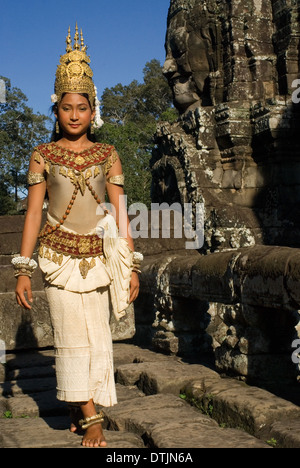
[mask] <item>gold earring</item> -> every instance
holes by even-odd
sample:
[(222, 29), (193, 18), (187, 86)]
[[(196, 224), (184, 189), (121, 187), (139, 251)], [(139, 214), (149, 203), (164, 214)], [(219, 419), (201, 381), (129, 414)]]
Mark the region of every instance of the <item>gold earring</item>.
[(59, 122), (57, 120), (56, 123), (56, 127), (55, 125), (56, 133), (57, 134), (61, 133), (60, 132)]
[(93, 134), (95, 133), (94, 125), (94, 121), (91, 121), (91, 124), (90, 133)]

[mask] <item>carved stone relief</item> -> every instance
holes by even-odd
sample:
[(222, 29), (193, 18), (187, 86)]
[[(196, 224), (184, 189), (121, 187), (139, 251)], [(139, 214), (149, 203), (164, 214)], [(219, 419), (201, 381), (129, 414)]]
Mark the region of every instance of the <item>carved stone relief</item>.
[(153, 201), (170, 201), (174, 197), (184, 202), (196, 202), (204, 201), (206, 210), (206, 239), (203, 252), (209, 252), (264, 243), (294, 246), (300, 246), (299, 202), (300, 196), (300, 158), (298, 133), (300, 129), (299, 105), (292, 102), (293, 83), (299, 76), (299, 7), (298, 2), (274, 0), (171, 0), (168, 18), (164, 71), (174, 95), (174, 104), (180, 116), (175, 124), (162, 123), (158, 126), (156, 138), (157, 148), (152, 157), (153, 185), (152, 189)]

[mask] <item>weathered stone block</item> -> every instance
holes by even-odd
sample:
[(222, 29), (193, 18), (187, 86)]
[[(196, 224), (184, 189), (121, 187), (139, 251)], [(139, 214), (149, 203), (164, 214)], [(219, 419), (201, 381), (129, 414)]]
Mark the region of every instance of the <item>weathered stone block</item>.
[(5, 342), (7, 350), (33, 349), (53, 346), (53, 336), (52, 327), (49, 314), (48, 304), (44, 292), (35, 292), (33, 305), (31, 310), (26, 310), (17, 305), (14, 293), (0, 293), (0, 321), (1, 325), (0, 334), (0, 338)]

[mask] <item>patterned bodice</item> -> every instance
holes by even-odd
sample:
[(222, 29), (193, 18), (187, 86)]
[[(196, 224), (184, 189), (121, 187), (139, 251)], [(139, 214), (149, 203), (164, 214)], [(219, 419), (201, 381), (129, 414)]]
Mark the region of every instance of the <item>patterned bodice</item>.
[(100, 143), (96, 143), (88, 149), (78, 152), (63, 148), (53, 141), (51, 143), (39, 145), (35, 150), (35, 160), (40, 163), (42, 158), (44, 162), (46, 180), (49, 200), (48, 215), (51, 219), (80, 234), (85, 234), (94, 229), (102, 215), (97, 210), (99, 203), (105, 201), (105, 193), (106, 177), (110, 169), (116, 160), (118, 156), (114, 147), (110, 145)]

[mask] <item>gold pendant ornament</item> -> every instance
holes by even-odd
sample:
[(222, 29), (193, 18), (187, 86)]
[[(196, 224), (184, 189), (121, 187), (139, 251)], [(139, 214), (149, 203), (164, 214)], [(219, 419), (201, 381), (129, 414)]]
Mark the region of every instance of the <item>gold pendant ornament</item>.
[(85, 159), (81, 156), (77, 156), (74, 162), (75, 162), (75, 164), (80, 166), (84, 164), (85, 163)]
[(96, 262), (94, 258), (92, 260), (91, 258), (90, 264), (87, 259), (83, 258), (79, 264), (79, 267), (81, 275), (84, 278), (82, 279), (86, 279), (87, 276), (89, 271), (96, 266)]

